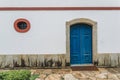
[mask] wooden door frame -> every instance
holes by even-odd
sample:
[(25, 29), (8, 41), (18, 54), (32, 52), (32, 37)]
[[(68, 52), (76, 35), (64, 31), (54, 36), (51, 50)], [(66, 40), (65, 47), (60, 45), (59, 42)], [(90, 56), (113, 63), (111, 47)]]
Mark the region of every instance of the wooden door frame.
[(92, 28), (92, 63), (94, 63), (97, 59), (97, 22), (94, 21), (86, 18), (78, 18), (76, 19), (71, 20), (67, 22), (66, 23), (66, 63), (70, 63), (70, 26), (77, 23), (84, 23), (90, 25)]

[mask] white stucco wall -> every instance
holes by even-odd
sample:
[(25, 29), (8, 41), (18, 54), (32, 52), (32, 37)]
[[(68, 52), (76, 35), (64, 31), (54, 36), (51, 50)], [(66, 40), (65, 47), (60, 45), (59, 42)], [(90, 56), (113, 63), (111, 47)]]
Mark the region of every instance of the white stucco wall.
[[(76, 18), (88, 18), (97, 22), (98, 24), (98, 33), (97, 37), (98, 41), (97, 40), (98, 46), (98, 53), (120, 53), (120, 36), (119, 38), (120, 30), (119, 24), (120, 26), (120, 11), (92, 11), (88, 10), (90, 11), (0, 11), (0, 53), (3, 54), (25, 54), (37, 54), (35, 53), (44, 54), (42, 53), (58, 54), (65, 53), (66, 51), (66, 26), (65, 22)], [(25, 18), (29, 20), (31, 24), (31, 30), (26, 33), (20, 33), (16, 32), (13, 26), (15, 20), (19, 18)]]
[(9, 6), (13, 7), (16, 6), (14, 7), (19, 6), (19, 7), (22, 6), (22, 7), (25, 6), (31, 6), (29, 7), (35, 6), (39, 7), (42, 6), (46, 7), (49, 6), (47, 7), (52, 6), (86, 6), (84, 7), (89, 6), (120, 6), (120, 0), (0, 0), (0, 6), (3, 6), (1, 7), (6, 6), (4, 7)]

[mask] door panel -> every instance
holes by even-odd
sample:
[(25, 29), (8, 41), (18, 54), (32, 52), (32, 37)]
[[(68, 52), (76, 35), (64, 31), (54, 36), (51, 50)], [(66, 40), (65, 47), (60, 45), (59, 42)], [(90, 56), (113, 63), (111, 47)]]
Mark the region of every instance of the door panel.
[(71, 27), (70, 32), (70, 36), (71, 34), (70, 39), (71, 42), (70, 47), (71, 47), (70, 52), (72, 52), (71, 59), (71, 64), (75, 64), (73, 63), (78, 64), (80, 63), (80, 33), (79, 35), (80, 31), (79, 28), (76, 26), (73, 27)]
[(73, 24), (75, 25), (71, 25), (70, 28), (70, 60), (71, 64), (87, 64), (92, 63), (92, 27), (90, 25), (84, 24)]

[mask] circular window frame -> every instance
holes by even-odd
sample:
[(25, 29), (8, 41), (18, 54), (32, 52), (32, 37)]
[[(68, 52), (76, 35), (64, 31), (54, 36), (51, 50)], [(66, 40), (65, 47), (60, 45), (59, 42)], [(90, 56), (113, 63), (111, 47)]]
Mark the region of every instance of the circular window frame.
[[(30, 29), (30, 23), (27, 19), (19, 18), (21, 19), (17, 19), (14, 23), (14, 27), (17, 32), (24, 33), (29, 31)], [(20, 22), (25, 22), (27, 25), (26, 29), (20, 29), (17, 24)]]

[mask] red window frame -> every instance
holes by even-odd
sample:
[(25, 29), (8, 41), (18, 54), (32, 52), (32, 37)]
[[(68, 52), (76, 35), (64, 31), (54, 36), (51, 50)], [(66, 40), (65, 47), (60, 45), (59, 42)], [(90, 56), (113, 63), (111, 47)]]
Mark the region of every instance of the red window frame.
[[(21, 19), (17, 19), (14, 23), (14, 27), (17, 32), (24, 33), (29, 31), (30, 29), (30, 23), (27, 19), (19, 18)], [(27, 24), (27, 28), (25, 29), (19, 29), (18, 25), (16, 25), (20, 22), (25, 22)]]

